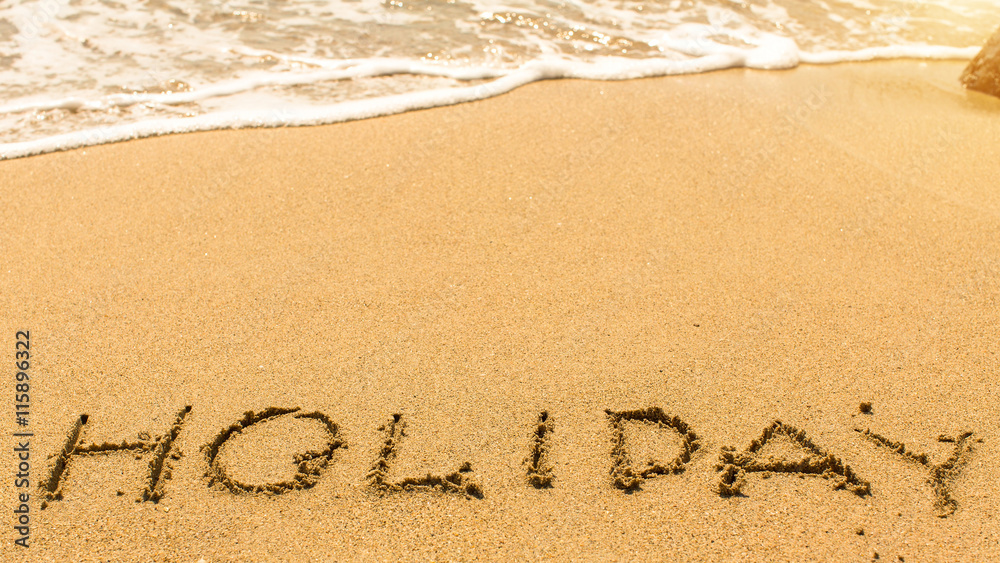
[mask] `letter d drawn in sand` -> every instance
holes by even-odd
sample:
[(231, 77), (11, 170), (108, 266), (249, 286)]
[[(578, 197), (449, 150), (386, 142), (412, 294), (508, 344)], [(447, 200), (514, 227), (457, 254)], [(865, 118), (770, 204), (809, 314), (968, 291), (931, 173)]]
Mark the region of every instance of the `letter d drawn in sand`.
[[(645, 480), (659, 475), (678, 474), (683, 472), (691, 459), (692, 454), (700, 448), (698, 437), (689, 426), (677, 416), (667, 415), (660, 407), (650, 407), (646, 409), (619, 411), (605, 410), (612, 427), (611, 474), (614, 486), (625, 491), (636, 491)], [(626, 426), (627, 422), (637, 422), (655, 429), (671, 429), (681, 436), (681, 448), (675, 458), (668, 462), (650, 460), (643, 466), (638, 466), (632, 461), (626, 434)]]

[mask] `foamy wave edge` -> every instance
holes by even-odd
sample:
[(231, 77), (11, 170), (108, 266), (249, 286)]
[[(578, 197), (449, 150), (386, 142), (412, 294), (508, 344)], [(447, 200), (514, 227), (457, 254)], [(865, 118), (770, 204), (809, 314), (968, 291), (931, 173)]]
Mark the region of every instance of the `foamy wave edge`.
[(0, 112), (59, 108), (78, 109), (147, 102), (176, 104), (242, 92), (265, 86), (285, 86), (356, 77), (407, 74), (446, 77), (463, 81), (495, 79), (475, 86), (435, 89), (307, 108), (224, 111), (186, 118), (164, 118), (92, 128), (21, 142), (0, 144), (0, 161), (162, 135), (229, 129), (322, 125), (390, 115), (416, 110), (459, 104), (494, 97), (533, 82), (563, 78), (610, 81), (699, 73), (738, 67), (767, 70), (790, 69), (802, 64), (828, 64), (905, 58), (939, 60), (969, 60), (977, 54), (981, 47), (913, 46), (874, 47), (853, 51), (800, 52), (789, 39), (790, 45), (770, 45), (750, 50), (730, 49), (687, 60), (602, 58), (594, 62), (555, 60), (534, 60), (512, 70), (480, 67), (449, 67), (389, 59), (370, 61), (339, 61), (320, 71), (301, 75), (282, 75), (241, 80), (184, 93), (120, 95), (91, 101), (72, 98), (35, 103), (0, 106)]

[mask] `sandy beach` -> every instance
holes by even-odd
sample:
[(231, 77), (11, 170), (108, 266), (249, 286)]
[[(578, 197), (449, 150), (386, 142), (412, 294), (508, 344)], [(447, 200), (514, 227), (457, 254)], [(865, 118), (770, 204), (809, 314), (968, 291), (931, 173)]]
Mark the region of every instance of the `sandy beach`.
[(801, 67), (787, 72), (738, 70), (625, 82), (547, 81), (485, 101), (329, 126), (211, 132), (161, 137), (0, 162), (1, 325), (6, 337), (4, 396), (13, 401), (16, 332), (30, 332), (30, 545), (15, 547), (17, 460), (9, 452), (0, 464), (7, 528), (0, 559), (34, 561), (640, 560), (644, 561), (990, 561), (1000, 547), (1000, 100), (960, 88), (962, 62), (894, 62)]

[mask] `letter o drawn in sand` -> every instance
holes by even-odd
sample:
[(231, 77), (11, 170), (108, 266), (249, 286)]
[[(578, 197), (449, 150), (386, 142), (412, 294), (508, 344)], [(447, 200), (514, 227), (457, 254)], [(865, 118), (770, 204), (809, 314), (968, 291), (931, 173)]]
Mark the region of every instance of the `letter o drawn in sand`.
[[(331, 459), (336, 448), (346, 447), (340, 439), (338, 426), (327, 416), (319, 412), (295, 414), (299, 408), (280, 408), (272, 407), (258, 413), (247, 411), (241, 420), (220, 432), (214, 440), (202, 448), (208, 463), (206, 475), (209, 486), (221, 486), (234, 493), (253, 493), (280, 494), (291, 491), (310, 488), (317, 483), (322, 472)], [(296, 454), (293, 459), (296, 466), (296, 472), (292, 478), (284, 481), (259, 484), (248, 484), (231, 476), (219, 458), (220, 449), (232, 437), (245, 431), (255, 424), (276, 419), (290, 414), (295, 419), (311, 419), (321, 423), (328, 435), (325, 446), (320, 450), (311, 450)]]

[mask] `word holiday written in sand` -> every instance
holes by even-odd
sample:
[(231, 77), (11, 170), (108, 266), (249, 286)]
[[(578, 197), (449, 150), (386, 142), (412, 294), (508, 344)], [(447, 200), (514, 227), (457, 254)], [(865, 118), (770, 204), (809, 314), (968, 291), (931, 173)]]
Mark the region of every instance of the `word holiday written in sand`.
[[(242, 418), (219, 432), (213, 440), (202, 447), (205, 485), (236, 494), (282, 494), (315, 486), (337, 451), (346, 448), (337, 424), (322, 412), (302, 412), (299, 408), (271, 408), (258, 412), (246, 412)], [(722, 447), (714, 468), (718, 475), (714, 491), (722, 497), (744, 496), (743, 487), (753, 474), (766, 479), (780, 473), (828, 480), (834, 489), (863, 497), (872, 495), (871, 485), (842, 460), (813, 442), (803, 430), (775, 419), (741, 452), (732, 447)], [(646, 480), (686, 472), (694, 454), (702, 448), (700, 438), (689, 424), (655, 406), (646, 409), (605, 412), (610, 429), (610, 457), (609, 486), (625, 491), (638, 491)], [(71, 479), (73, 458), (128, 452), (148, 464), (140, 501), (157, 502), (165, 495), (165, 488), (172, 475), (173, 463), (182, 457), (173, 446), (192, 410), (189, 405), (178, 412), (172, 425), (157, 437), (141, 431), (136, 439), (96, 444), (85, 441), (88, 415), (80, 415), (67, 434), (63, 449), (52, 458), (47, 477), (41, 484), (43, 501), (41, 509), (63, 498), (63, 486)], [(255, 425), (282, 419), (318, 422), (326, 437), (322, 447), (293, 455), (295, 473), (289, 480), (263, 483), (247, 483), (234, 476), (220, 454), (226, 443)], [(468, 461), (449, 474), (396, 478), (389, 476), (400, 445), (404, 441), (406, 421), (401, 414), (393, 414), (380, 429), (385, 436), (366, 478), (372, 492), (380, 494), (408, 491), (434, 491), (482, 499), (485, 493), (475, 479), (473, 467)], [(934, 511), (942, 518), (952, 515), (959, 506), (950, 489), (973, 451), (973, 432), (964, 432), (956, 436), (940, 436), (937, 440), (954, 444), (952, 453), (944, 462), (933, 464), (927, 454), (915, 452), (905, 445), (865, 428), (855, 431), (874, 446), (895, 454), (901, 461), (923, 467), (934, 496)], [(552, 435), (556, 432), (554, 417), (545, 411), (539, 414), (528, 437), (528, 452), (524, 461), (526, 485), (540, 489), (557, 487), (557, 476), (550, 461)], [(633, 424), (650, 431), (676, 433), (680, 438), (680, 448), (667, 460), (634, 461), (627, 426)], [(803, 455), (794, 462), (764, 454), (765, 445), (777, 440), (801, 451)]]

